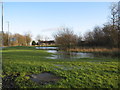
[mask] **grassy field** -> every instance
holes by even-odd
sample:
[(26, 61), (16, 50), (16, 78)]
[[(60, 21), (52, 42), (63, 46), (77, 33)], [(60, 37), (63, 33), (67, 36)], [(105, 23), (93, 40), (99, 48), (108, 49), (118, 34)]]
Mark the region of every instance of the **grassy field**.
[[(3, 87), (11, 87), (10, 84), (14, 84), (11, 86), (21, 88), (118, 88), (119, 84), (120, 86), (119, 77), (119, 70), (118, 65), (119, 67), (118, 59), (116, 58), (92, 58), (94, 59), (87, 58), (83, 58), (72, 60), (61, 60), (57, 59), (51, 60), (53, 59), (47, 59), (46, 57), (53, 55), (52, 54), (47, 52), (44, 50), (35, 50), (35, 48), (33, 47), (8, 47), (10, 48), (6, 48), (2, 51), (3, 59)], [(29, 76), (29, 75), (34, 74), (38, 74), (43, 72), (51, 72), (58, 76), (64, 77), (64, 78), (53, 84), (51, 84), (41, 85), (32, 81), (31, 80)]]

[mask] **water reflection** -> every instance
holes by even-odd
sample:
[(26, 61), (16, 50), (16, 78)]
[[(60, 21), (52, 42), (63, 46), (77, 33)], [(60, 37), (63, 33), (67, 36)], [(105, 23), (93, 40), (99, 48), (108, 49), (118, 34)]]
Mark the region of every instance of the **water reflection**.
[(87, 53), (77, 52), (68, 52), (62, 51), (52, 50), (48, 50), (47, 52), (55, 54), (50, 57), (46, 57), (52, 59), (69, 59), (82, 58), (93, 58), (95, 56), (91, 53)]
[(41, 49), (52, 50), (57, 49), (57, 47), (34, 47), (37, 49)]
[(52, 53), (54, 54), (50, 57), (48, 57), (46, 58), (53, 59), (69, 59), (84, 58), (93, 58), (95, 57), (100, 58), (107, 57), (114, 58), (112, 57), (119, 58), (120, 58), (120, 53), (116, 52), (94, 52), (90, 53), (86, 52), (72, 52), (58, 51), (58, 47), (36, 47), (36, 49), (40, 49), (47, 50), (47, 52)]

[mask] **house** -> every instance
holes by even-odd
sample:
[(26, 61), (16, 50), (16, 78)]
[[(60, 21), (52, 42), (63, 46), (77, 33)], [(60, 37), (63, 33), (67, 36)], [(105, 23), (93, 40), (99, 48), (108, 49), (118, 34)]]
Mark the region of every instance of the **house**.
[(55, 43), (55, 41), (53, 40), (49, 40), (51, 41), (39, 41), (38, 40), (37, 45), (54, 45)]

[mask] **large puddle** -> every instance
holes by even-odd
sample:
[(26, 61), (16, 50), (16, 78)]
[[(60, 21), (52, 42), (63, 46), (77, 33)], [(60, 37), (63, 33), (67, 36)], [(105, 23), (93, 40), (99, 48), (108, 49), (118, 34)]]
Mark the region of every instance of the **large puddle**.
[(64, 79), (61, 77), (59, 77), (52, 73), (48, 72), (42, 72), (44, 73), (36, 74), (32, 74), (31, 76), (31, 80), (42, 85), (49, 84), (53, 84), (60, 80), (60, 79)]
[(37, 49), (49, 50), (53, 50), (59, 48), (57, 47), (34, 47)]
[(46, 52), (52, 53), (54, 54), (49, 57), (46, 58), (53, 59), (70, 59), (83, 58), (93, 58), (95, 56), (91, 53), (87, 53), (77, 52), (67, 52), (54, 50), (49, 50)]
[(72, 59), (83, 58), (96, 58), (109, 57), (118, 57), (118, 55), (116, 56), (114, 56), (114, 53), (106, 53), (104, 52), (100, 53), (96, 53), (82, 52), (72, 52), (60, 51), (56, 50), (59, 48), (57, 47), (36, 47), (36, 49), (40, 49), (47, 50), (47, 52), (52, 53), (54, 54), (49, 57), (47, 57), (45, 58), (52, 59), (70, 59), (74, 60)]

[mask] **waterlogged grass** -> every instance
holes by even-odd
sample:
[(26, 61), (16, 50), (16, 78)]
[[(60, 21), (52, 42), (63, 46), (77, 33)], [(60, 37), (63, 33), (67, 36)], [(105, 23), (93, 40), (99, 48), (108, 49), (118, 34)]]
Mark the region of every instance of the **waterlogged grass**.
[[(6, 48), (2, 51), (3, 55), (3, 76), (2, 76), (5, 80), (4, 82), (7, 82), (12, 81), (12, 83), (14, 82), (15, 87), (24, 88), (118, 88), (119, 84), (120, 86), (119, 79), (119, 70), (118, 66), (119, 66), (118, 60), (116, 57), (115, 59), (109, 58), (85, 58), (70, 60), (61, 60), (58, 59), (54, 60), (45, 58), (48, 57), (52, 55), (52, 54), (47, 52), (43, 50), (35, 50), (35, 48), (33, 47), (9, 47), (11, 48)], [(58, 76), (64, 77), (64, 79), (62, 79), (59, 81), (53, 84), (51, 84), (41, 85), (32, 81), (31, 80), (29, 76), (29, 75), (34, 74), (38, 74), (42, 72), (51, 72), (57, 75)], [(11, 80), (6, 80), (7, 76), (8, 78), (9, 76)]]

